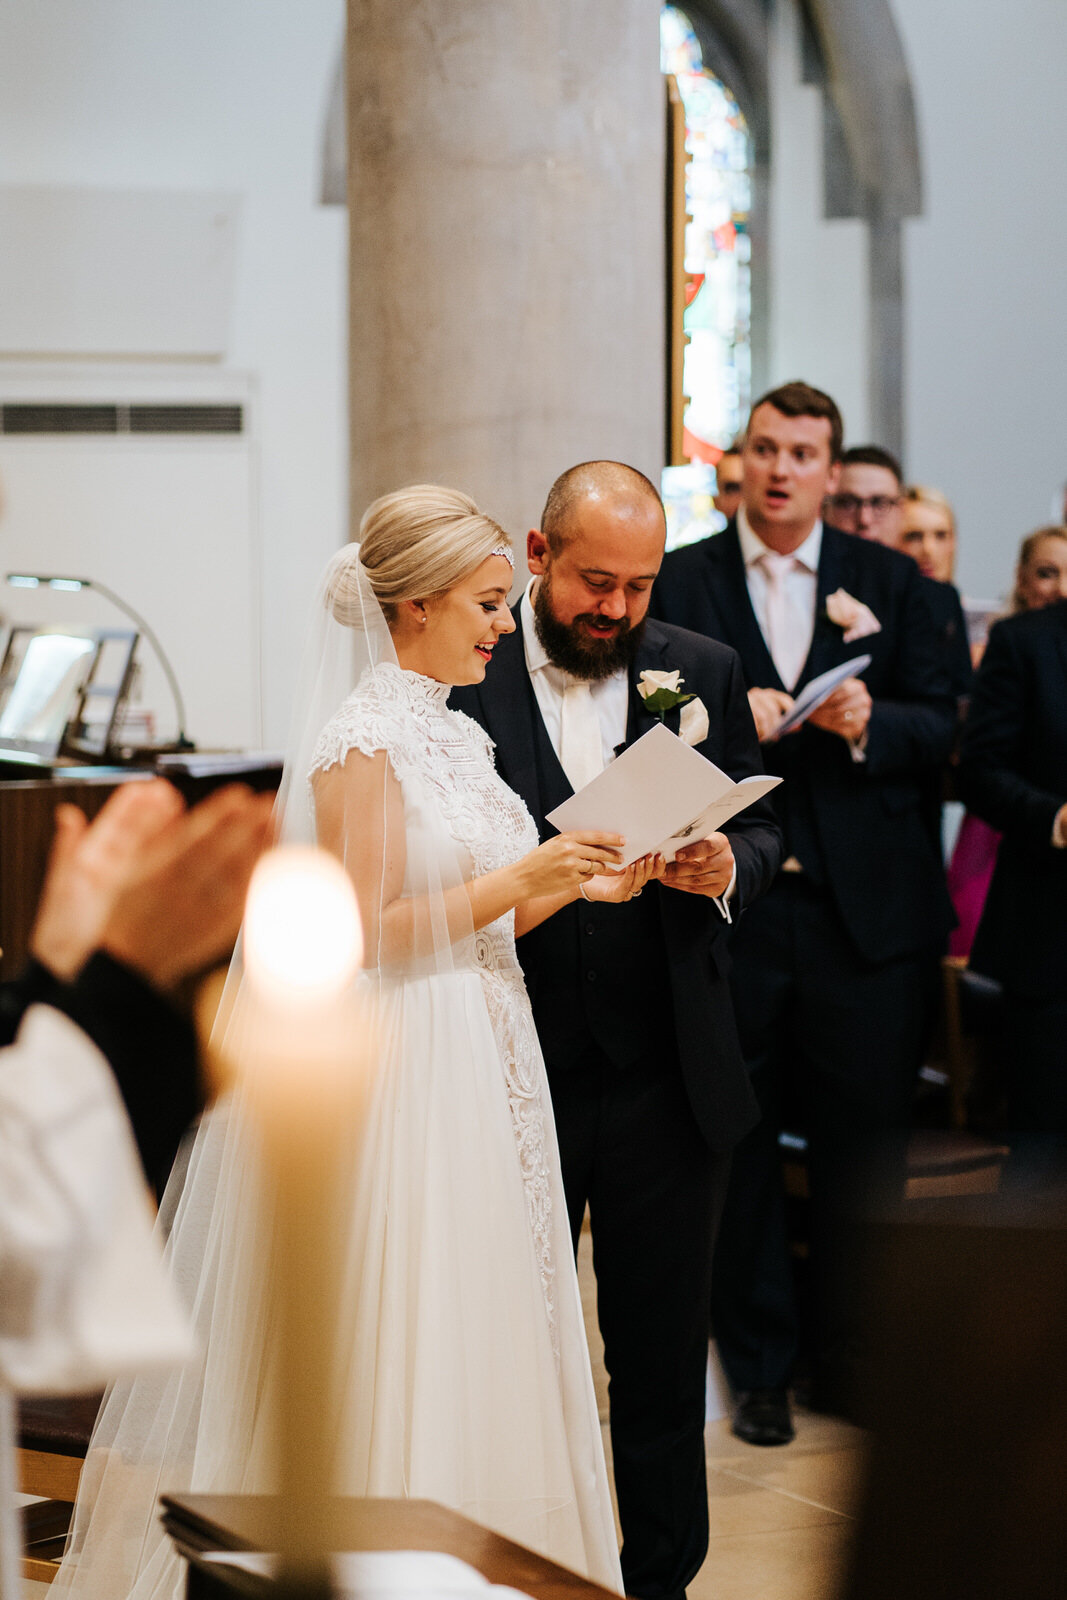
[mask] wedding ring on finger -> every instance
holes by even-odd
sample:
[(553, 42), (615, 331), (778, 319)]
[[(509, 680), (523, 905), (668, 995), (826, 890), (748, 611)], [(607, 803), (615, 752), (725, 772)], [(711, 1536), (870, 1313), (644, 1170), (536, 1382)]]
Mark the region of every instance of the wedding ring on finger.
[(853, 713), (850, 711), (846, 711), (844, 714), (844, 720), (849, 721), (853, 720)]

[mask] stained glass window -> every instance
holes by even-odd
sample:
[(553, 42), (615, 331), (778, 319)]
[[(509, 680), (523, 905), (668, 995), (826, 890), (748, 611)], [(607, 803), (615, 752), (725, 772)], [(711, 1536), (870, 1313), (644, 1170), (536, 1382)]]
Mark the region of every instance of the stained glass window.
[[(700, 45), (687, 14), (676, 6), (661, 9), (661, 70), (675, 78), (684, 108), (685, 134), (684, 329), (686, 337), (682, 368), (683, 413), (681, 455), (684, 463), (713, 465), (741, 430), (750, 402), (750, 270), (751, 146), (746, 122), (730, 89), (703, 67)], [(713, 531), (717, 514), (710, 506), (711, 473), (674, 468), (674, 474), (689, 494), (701, 483), (710, 523), (702, 532)], [(688, 525), (701, 506), (689, 506)], [(682, 542), (679, 527), (672, 542)]]

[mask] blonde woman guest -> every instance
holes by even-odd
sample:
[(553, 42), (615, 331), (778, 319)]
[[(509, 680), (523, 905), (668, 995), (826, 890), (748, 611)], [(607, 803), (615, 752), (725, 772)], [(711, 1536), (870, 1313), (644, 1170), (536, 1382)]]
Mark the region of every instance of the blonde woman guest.
[(1049, 525), (1037, 529), (1022, 540), (1018, 555), (1011, 604), (1011, 614), (1045, 607), (1067, 597), (1067, 525)]

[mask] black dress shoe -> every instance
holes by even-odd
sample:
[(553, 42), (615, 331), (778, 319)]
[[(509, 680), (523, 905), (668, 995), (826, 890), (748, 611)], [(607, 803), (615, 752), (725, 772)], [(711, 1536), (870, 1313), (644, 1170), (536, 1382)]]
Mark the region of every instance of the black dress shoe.
[(795, 1437), (787, 1391), (783, 1387), (737, 1392), (732, 1425), (733, 1434), (746, 1442), (761, 1446), (785, 1445)]

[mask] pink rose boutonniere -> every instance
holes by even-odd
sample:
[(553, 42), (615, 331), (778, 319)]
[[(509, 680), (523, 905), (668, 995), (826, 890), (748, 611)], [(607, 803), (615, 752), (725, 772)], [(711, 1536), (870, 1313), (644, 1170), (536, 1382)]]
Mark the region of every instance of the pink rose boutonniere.
[(844, 643), (850, 643), (881, 631), (881, 624), (868, 607), (839, 587), (826, 598), (826, 615), (832, 623), (842, 628)]

